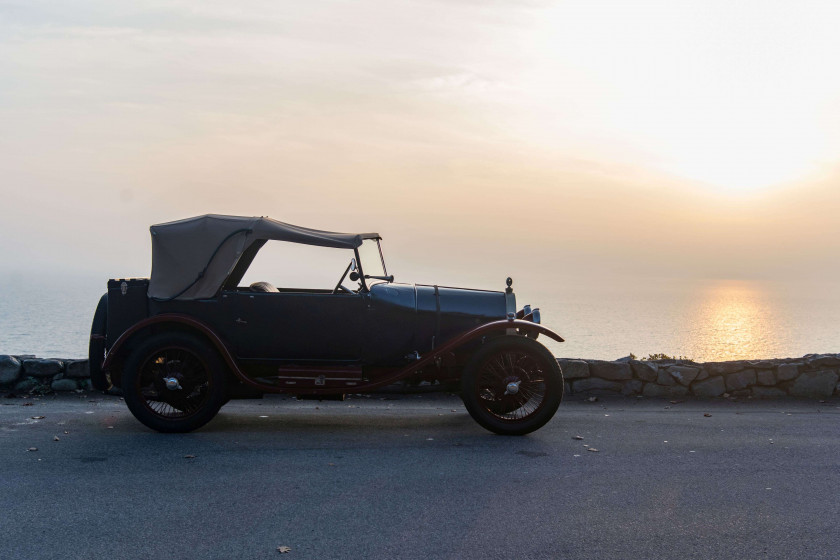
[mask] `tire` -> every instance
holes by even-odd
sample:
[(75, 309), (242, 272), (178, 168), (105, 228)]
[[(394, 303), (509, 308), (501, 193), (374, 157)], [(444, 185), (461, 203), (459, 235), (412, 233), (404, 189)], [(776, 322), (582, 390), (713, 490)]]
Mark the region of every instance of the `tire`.
[[(122, 378), (122, 385), (125, 401), (133, 415), (146, 426), (160, 432), (173, 433), (190, 432), (203, 426), (215, 416), (225, 401), (226, 397), (224, 364), (215, 350), (198, 337), (184, 332), (170, 332), (152, 336), (132, 351), (125, 363)], [(166, 378), (175, 380), (177, 388), (167, 388)]]
[(552, 354), (538, 342), (524, 336), (508, 335), (490, 340), (476, 352), (465, 368), (461, 381), (463, 401), (472, 418), (485, 429), (501, 435), (524, 435), (539, 429), (553, 417), (562, 399), (563, 393), (563, 379), (561, 369)]
[(89, 343), (89, 352), (88, 359), (91, 385), (95, 389), (101, 391), (107, 391), (112, 385), (101, 368), (105, 355), (106, 342), (105, 337), (107, 333), (107, 317), (108, 295), (106, 292), (100, 299), (95, 311), (91, 328), (91, 335)]

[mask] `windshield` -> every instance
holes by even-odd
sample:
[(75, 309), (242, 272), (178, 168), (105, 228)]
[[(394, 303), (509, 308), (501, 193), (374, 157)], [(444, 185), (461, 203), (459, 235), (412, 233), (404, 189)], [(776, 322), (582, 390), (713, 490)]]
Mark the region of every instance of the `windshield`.
[(362, 273), (366, 276), (387, 276), (386, 271), (381, 251), (380, 244), (378, 239), (365, 239), (361, 246), (358, 247), (358, 251)]

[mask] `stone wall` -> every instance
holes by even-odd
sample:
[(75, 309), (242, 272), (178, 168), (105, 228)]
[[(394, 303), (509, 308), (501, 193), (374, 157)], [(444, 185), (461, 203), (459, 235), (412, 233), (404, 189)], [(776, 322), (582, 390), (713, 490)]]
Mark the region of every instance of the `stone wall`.
[[(566, 395), (614, 395), (677, 398), (691, 397), (704, 398), (733, 396), (738, 397), (771, 398), (786, 397), (825, 398), (840, 394), (840, 354), (810, 354), (799, 359), (748, 360), (699, 363), (687, 360), (637, 360), (628, 358), (612, 361), (577, 359), (558, 359), (566, 382)], [(88, 360), (43, 359), (32, 356), (18, 356), (0, 355), (0, 390), (16, 394), (70, 391), (90, 388)]]
[(61, 359), (41, 359), (31, 355), (21, 356), (0, 355), (0, 388), (9, 392), (18, 394), (69, 391), (90, 388), (88, 360)]
[(791, 359), (747, 360), (699, 363), (688, 360), (639, 360), (628, 358), (612, 361), (576, 359), (558, 359), (564, 374), (567, 395), (594, 395), (617, 394), (628, 396), (664, 397), (669, 398), (696, 397), (700, 398), (729, 397), (777, 398), (782, 397), (824, 398), (840, 394), (840, 354), (810, 354), (801, 358)]

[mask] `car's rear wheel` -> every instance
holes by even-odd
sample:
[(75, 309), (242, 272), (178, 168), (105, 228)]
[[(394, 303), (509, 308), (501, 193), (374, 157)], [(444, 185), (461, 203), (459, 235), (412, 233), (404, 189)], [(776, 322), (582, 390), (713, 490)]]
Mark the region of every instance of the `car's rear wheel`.
[(127, 358), (123, 372), (122, 383), (125, 401), (134, 416), (145, 425), (160, 432), (189, 432), (202, 426), (212, 419), (226, 400), (224, 364), (215, 350), (197, 337), (187, 333), (174, 332), (158, 334), (141, 343)]
[(517, 336), (503, 336), (487, 342), (469, 361), (462, 377), (462, 398), (469, 413), (484, 428), (501, 435), (522, 435), (535, 431), (547, 423), (554, 415), (562, 399), (563, 393), (563, 382), (562, 373), (556, 360), (544, 346), (529, 338)]

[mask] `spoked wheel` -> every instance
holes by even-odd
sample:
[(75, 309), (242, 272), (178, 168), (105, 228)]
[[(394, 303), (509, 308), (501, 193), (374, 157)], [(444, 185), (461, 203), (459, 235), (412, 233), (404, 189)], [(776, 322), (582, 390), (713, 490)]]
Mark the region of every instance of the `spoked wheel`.
[(507, 435), (523, 435), (539, 429), (552, 418), (562, 400), (563, 390), (562, 374), (556, 360), (544, 346), (529, 338), (517, 336), (504, 336), (489, 341), (477, 352), (466, 366), (462, 379), (462, 397), (469, 414), (483, 427), (498, 434)]
[(224, 367), (215, 350), (193, 335), (182, 333), (164, 333), (150, 338), (133, 351), (126, 362), (123, 374), (123, 390), (126, 403), (135, 417), (148, 427), (163, 432), (187, 432), (197, 429), (211, 420), (225, 402)]

